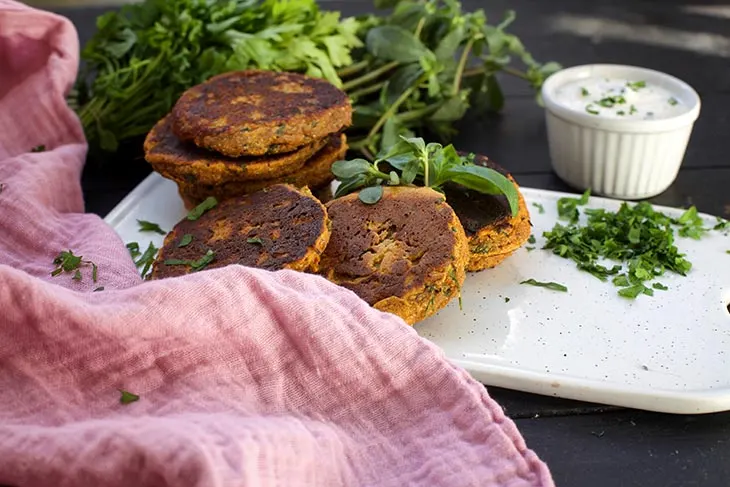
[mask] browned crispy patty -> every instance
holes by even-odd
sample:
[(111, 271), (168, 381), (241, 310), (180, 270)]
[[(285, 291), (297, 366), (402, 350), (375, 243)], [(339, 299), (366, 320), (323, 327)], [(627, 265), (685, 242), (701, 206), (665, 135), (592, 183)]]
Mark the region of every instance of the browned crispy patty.
[(328, 142), (326, 138), (304, 146), (296, 151), (272, 156), (232, 158), (199, 148), (193, 144), (180, 141), (172, 130), (172, 117), (168, 115), (157, 123), (148, 134), (144, 142), (145, 158), (156, 172), (169, 179), (196, 184), (219, 184), (224, 182), (269, 179), (289, 174), (300, 168)]
[[(447, 200), (461, 221), (468, 239), (471, 257), (467, 267), (467, 271), (477, 271), (495, 267), (523, 245), (528, 239), (531, 233), (530, 216), (522, 194), (519, 193), (519, 206), (517, 215), (512, 216), (507, 198), (501, 195), (487, 195), (455, 185), (448, 185), (444, 188)], [(509, 178), (515, 185), (519, 192), (519, 186), (507, 171), (484, 156), (478, 155), (474, 159), (475, 164), (494, 169)]]
[(178, 223), (166, 237), (162, 248), (153, 267), (152, 278), (157, 279), (179, 276), (204, 269), (217, 268), (235, 264), (269, 270), (290, 269), (300, 271), (317, 271), (320, 257), (330, 238), (330, 223), (324, 206), (305, 189), (300, 190), (288, 185), (275, 185), (259, 192), (223, 202), (205, 212), (198, 220), (191, 220), (187, 217)]
[(331, 167), (335, 162), (344, 158), (347, 150), (346, 138), (344, 134), (338, 134), (328, 137), (329, 143), (300, 169), (291, 174), (278, 178), (257, 181), (243, 182), (231, 182), (215, 185), (178, 183), (179, 191), (183, 197), (191, 203), (196, 204), (209, 196), (214, 196), (220, 200), (255, 192), (274, 184), (281, 183), (290, 184), (296, 187), (308, 187), (314, 191), (324, 187), (333, 181), (334, 177), (331, 172)]
[(469, 259), (468, 243), (460, 222), (441, 194), (429, 188), (403, 187), (385, 187), (382, 199), (374, 205), (366, 205), (359, 200), (357, 192), (327, 203), (327, 210), (332, 222), (332, 234), (320, 264), (321, 272), (327, 279), (350, 290), (377, 309), (395, 314), (411, 325), (424, 319), (445, 306), (453, 297), (458, 296), (465, 277), (465, 267)]
[(352, 121), (352, 110), (348, 95), (327, 81), (293, 73), (279, 73), (268, 71), (252, 70), (226, 73), (216, 76), (201, 84), (187, 90), (179, 99), (172, 110), (174, 131), (181, 140), (192, 141), (198, 146), (232, 157), (269, 155), (290, 152), (348, 127)]

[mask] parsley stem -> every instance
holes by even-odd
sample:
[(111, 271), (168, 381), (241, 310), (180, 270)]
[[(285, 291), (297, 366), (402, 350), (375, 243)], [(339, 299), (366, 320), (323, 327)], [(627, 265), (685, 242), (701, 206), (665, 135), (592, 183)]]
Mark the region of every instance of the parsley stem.
[(377, 69), (370, 72), (358, 78), (351, 80), (346, 83), (344, 83), (342, 89), (347, 92), (351, 90), (378, 78), (380, 76), (390, 71), (398, 66), (400, 62), (394, 61), (386, 64)]
[(526, 73), (522, 71), (512, 68), (508, 66), (503, 66), (502, 69), (505, 73), (518, 77), (525, 80), (529, 80), (529, 79)]
[(352, 100), (358, 97), (367, 95), (376, 92), (380, 91), (387, 83), (384, 81), (368, 87), (362, 88), (351, 93), (349, 95)]
[(421, 18), (418, 24), (414, 33), (414, 37), (417, 39), (420, 39), (420, 36), (426, 20), (426, 16), (422, 17)]
[(476, 68), (472, 68), (465, 70), (462, 76), (463, 78), (467, 78), (472, 76), (476, 76), (480, 75), (484, 73), (484, 69), (481, 67), (474, 67)]
[(376, 124), (372, 128), (368, 134), (367, 139), (369, 141), (368, 146), (372, 141), (373, 137), (377, 134), (384, 125), (388, 119), (394, 116), (401, 104), (405, 102), (420, 85), (428, 79), (428, 75), (424, 73), (411, 86), (402, 93), (399, 97), (380, 118)]
[(474, 38), (470, 38), (465, 47), (463, 51), (460, 59), (458, 64), (452, 88), (452, 97), (456, 97), (458, 95), (461, 88), (461, 84), (467, 61), (471, 52), (472, 47), (474, 43)]
[(343, 68), (337, 71), (337, 76), (341, 79), (358, 73), (370, 66), (370, 61), (364, 60), (359, 62)]
[(429, 162), (428, 153), (427, 151), (422, 159), (422, 163), (424, 168), (424, 187), (430, 187), (429, 166)]
[(402, 112), (398, 116), (399, 120), (404, 123), (409, 122), (414, 120), (418, 120), (424, 117), (429, 115), (434, 112), (439, 108), (439, 104), (437, 103), (418, 109)]
[(361, 151), (365, 157), (369, 159), (369, 160), (373, 160), (374, 158), (373, 152), (367, 147), (363, 147)]

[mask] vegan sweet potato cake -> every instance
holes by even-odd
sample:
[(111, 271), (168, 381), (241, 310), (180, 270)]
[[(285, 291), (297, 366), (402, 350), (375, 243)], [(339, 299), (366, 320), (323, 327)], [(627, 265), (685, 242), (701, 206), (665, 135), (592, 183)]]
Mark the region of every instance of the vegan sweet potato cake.
[(290, 174), (298, 170), (328, 143), (328, 139), (322, 139), (304, 146), (293, 152), (269, 156), (233, 158), (199, 148), (193, 144), (180, 141), (172, 130), (172, 117), (168, 115), (157, 123), (148, 134), (144, 144), (145, 158), (158, 173), (169, 179), (190, 184), (205, 184), (214, 185), (234, 181), (266, 180)]
[(178, 223), (167, 236), (153, 267), (151, 279), (159, 279), (187, 274), (205, 268), (216, 268), (236, 264), (270, 270), (290, 269), (300, 271), (317, 271), (320, 257), (330, 239), (330, 223), (324, 206), (305, 189), (301, 190), (288, 185), (278, 184), (252, 194), (227, 200), (206, 211), (196, 219), (190, 215)]
[(445, 185), (444, 190), (447, 200), (459, 218), (469, 241), (470, 257), (467, 271), (478, 271), (494, 267), (507, 258), (527, 241), (531, 233), (530, 215), (524, 199), (515, 181), (507, 171), (484, 156), (477, 155), (474, 160), (475, 164), (493, 169), (504, 175), (513, 182), (518, 190), (519, 204), (517, 215), (512, 216), (507, 198), (502, 195), (489, 195), (469, 190), (461, 186), (453, 184)]
[(181, 140), (194, 142), (197, 146), (232, 157), (269, 155), (290, 152), (332, 134), (340, 132), (352, 123), (352, 110), (350, 100), (344, 92), (327, 81), (299, 74), (254, 70), (224, 73), (186, 91), (178, 100), (172, 110), (174, 132)]
[(417, 187), (385, 187), (381, 200), (371, 206), (361, 202), (356, 192), (327, 203), (328, 214), (333, 223), (331, 237), (320, 264), (321, 272), (328, 280), (351, 290), (375, 308), (395, 314), (411, 324), (421, 321), (445, 306), (454, 297), (458, 296), (466, 275), (465, 268), (469, 259), (468, 242), (458, 218), (446, 201), (443, 194), (429, 188)]

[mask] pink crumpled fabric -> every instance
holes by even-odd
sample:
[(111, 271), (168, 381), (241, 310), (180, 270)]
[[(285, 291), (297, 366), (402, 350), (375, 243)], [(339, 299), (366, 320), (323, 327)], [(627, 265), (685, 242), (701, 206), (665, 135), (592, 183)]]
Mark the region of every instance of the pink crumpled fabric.
[[(68, 20), (6, 0), (0, 2), (0, 255), (0, 484), (15, 486), (318, 486), (553, 486), (548, 469), (526, 445), (513, 424), (476, 381), (444, 359), (443, 353), (398, 319), (372, 309), (354, 295), (318, 277), (288, 271), (273, 273), (236, 266), (158, 282), (142, 282), (120, 238), (99, 217), (85, 213), (79, 180), (87, 149), (79, 121), (63, 100), (77, 72), (79, 46), (75, 31)], [(98, 284), (92, 284), (88, 268), (79, 282), (67, 274), (51, 277), (54, 256), (66, 248), (98, 264)], [(141, 395), (137, 402), (121, 405), (119, 388)], [(44, 144), (47, 152), (31, 153), (31, 148)], [(101, 284), (104, 292), (90, 292)]]

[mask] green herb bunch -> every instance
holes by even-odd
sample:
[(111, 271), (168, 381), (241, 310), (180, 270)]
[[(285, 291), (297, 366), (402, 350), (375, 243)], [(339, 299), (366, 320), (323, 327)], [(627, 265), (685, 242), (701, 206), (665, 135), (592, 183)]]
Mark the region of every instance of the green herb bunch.
[[(518, 193), (514, 184), (502, 174), (490, 168), (479, 166), (473, 163), (472, 156), (462, 157), (451, 144), (445, 147), (437, 143), (427, 143), (420, 137), (406, 138), (401, 136), (398, 142), (378, 155), (372, 163), (364, 159), (358, 159), (335, 162), (331, 170), (340, 182), (334, 197), (339, 197), (360, 189), (359, 199), (366, 204), (373, 204), (379, 201), (383, 193), (383, 185), (395, 186), (416, 184), (433, 188), (440, 191), (445, 184), (452, 183), (486, 194), (500, 194), (505, 196), (509, 203), (513, 216), (518, 210)], [(384, 173), (383, 165), (390, 166)]]
[(256, 68), (270, 70), (303, 72), (342, 85), (335, 69), (352, 64), (350, 50), (362, 44), (356, 34), (360, 24), (354, 19), (340, 20), (339, 12), (321, 12), (314, 0), (146, 0), (103, 15), (97, 19), (97, 31), (81, 52), (85, 67), (69, 100), (81, 119), (89, 143), (107, 150), (116, 150), (119, 141), (146, 134), (155, 123), (166, 114), (183, 91), (217, 74), (229, 71)]
[[(503, 107), (504, 99), (496, 74), (502, 72), (524, 79), (538, 92), (545, 78), (561, 67), (555, 63), (540, 64), (536, 62), (517, 37), (505, 31), (515, 18), (514, 12), (509, 11), (498, 25), (490, 25), (483, 10), (465, 14), (458, 0), (376, 0), (377, 7), (395, 7), (388, 17), (369, 16), (360, 18), (360, 36), (366, 48), (353, 51), (355, 63), (339, 72), (344, 82), (343, 86), (353, 101), (355, 109), (354, 126), (350, 136), (350, 146), (361, 151), (368, 157), (396, 143), (400, 135), (410, 137), (426, 129), (445, 143), (455, 134), (453, 123), (463, 118), (469, 108), (498, 111)], [(525, 67), (524, 71), (515, 68), (516, 62)]]
[[(391, 15), (340, 19), (340, 12), (320, 10), (314, 0), (145, 0), (98, 17), (96, 35), (83, 47), (82, 56), (85, 66), (68, 101), (80, 116), (90, 146), (114, 151), (121, 141), (146, 134), (171, 108), (183, 91), (219, 73), (252, 68), (299, 72), (329, 80), (349, 93), (355, 108), (355, 125), (350, 132), (351, 146), (370, 158), (381, 148), (397, 143), (398, 135), (412, 136), (426, 128), (445, 142), (455, 133), (451, 123), (463, 118), (468, 108), (499, 110), (504, 102), (496, 74), (501, 71), (522, 78), (538, 90), (545, 78), (560, 67), (556, 63), (538, 64), (526, 50), (518, 38), (504, 30), (515, 19), (512, 11), (498, 25), (489, 25), (483, 11), (464, 13), (458, 0), (375, 0), (376, 7), (395, 7)], [(525, 66), (524, 72), (515, 68), (513, 60)]]

